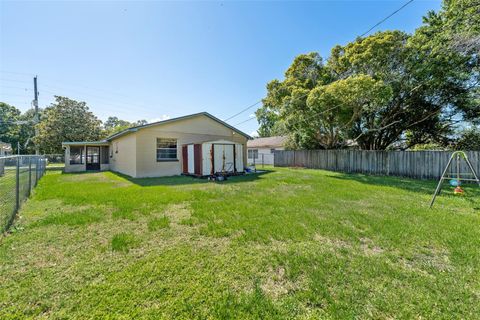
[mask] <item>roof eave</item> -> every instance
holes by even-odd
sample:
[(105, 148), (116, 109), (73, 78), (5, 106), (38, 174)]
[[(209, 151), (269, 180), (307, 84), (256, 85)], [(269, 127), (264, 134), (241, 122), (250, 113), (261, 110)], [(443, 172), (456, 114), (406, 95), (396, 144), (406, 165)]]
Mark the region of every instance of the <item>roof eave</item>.
[(107, 141), (112, 141), (112, 140), (129, 133), (136, 132), (140, 129), (151, 127), (157, 125), (186, 119), (202, 115), (206, 116), (215, 121), (220, 123), (250, 140), (254, 139), (252, 137), (238, 129), (219, 119), (212, 115), (207, 112), (201, 112), (197, 113), (180, 117), (164, 120), (144, 125), (130, 128), (124, 130), (114, 134), (110, 136), (105, 139)]
[(100, 141), (80, 141), (66, 142), (62, 142), (62, 146), (81, 145), (108, 145), (109, 143), (108, 141), (104, 140)]

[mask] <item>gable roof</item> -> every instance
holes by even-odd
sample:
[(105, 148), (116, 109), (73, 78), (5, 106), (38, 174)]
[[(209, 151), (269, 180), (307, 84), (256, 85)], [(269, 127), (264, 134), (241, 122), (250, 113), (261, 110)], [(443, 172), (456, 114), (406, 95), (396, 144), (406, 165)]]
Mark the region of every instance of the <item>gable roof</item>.
[(221, 120), (215, 117), (207, 112), (202, 112), (180, 117), (164, 120), (143, 125), (132, 127), (121, 131), (110, 136), (105, 139), (106, 141), (110, 141), (121, 136), (131, 133), (136, 132), (141, 129), (150, 127), (164, 124), (178, 121), (192, 118), (203, 115), (215, 121), (236, 132), (250, 140), (252, 137), (241, 131)]
[(284, 147), (285, 144), (287, 140), (287, 136), (272, 136), (274, 137), (256, 138), (252, 140), (248, 141), (247, 142), (247, 147), (250, 148), (269, 147), (267, 148), (274, 147), (272, 148), (279, 147)]

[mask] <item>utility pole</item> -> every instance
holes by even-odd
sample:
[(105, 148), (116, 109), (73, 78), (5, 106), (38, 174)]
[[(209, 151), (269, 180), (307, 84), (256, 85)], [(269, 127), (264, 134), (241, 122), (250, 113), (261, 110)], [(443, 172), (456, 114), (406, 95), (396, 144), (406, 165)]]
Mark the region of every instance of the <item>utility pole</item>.
[[(34, 97), (33, 104), (35, 109), (34, 122), (35, 133), (35, 137), (38, 137), (38, 130), (37, 126), (39, 122), (38, 105), (38, 99), (37, 80), (37, 76), (35, 76), (33, 80), (34, 80)], [(39, 148), (36, 142), (35, 143), (35, 154), (38, 155), (40, 154), (39, 149)]]

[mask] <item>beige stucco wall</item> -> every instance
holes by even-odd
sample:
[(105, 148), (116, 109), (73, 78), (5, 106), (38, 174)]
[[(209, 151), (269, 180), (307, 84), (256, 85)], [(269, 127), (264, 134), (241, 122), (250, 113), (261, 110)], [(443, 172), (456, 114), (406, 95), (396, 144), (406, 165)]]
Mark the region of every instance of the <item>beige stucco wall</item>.
[[(247, 138), (239, 134), (204, 115), (199, 116), (151, 127), (141, 129), (136, 132), (128, 136), (136, 136), (136, 177), (153, 177), (178, 175), (182, 173), (182, 145), (186, 144), (217, 140), (227, 140), (241, 143), (244, 147), (244, 163), (246, 163), (246, 146)], [(157, 162), (156, 157), (156, 148), (157, 138), (172, 138), (177, 139), (177, 157), (178, 161), (166, 162)]]
[(114, 140), (110, 143), (109, 150), (111, 156), (109, 159), (109, 164), (110, 170), (114, 171), (134, 177), (135, 177), (137, 173), (136, 140), (136, 134), (132, 133), (118, 138)]

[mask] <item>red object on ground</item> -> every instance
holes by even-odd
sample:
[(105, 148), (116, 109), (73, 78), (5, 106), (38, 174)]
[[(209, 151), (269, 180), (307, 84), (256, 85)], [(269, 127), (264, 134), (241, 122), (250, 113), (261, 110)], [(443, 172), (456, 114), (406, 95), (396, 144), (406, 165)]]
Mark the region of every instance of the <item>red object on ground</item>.
[(459, 186), (457, 186), (454, 190), (454, 194), (461, 195), (465, 194), (464, 193), (464, 190)]

